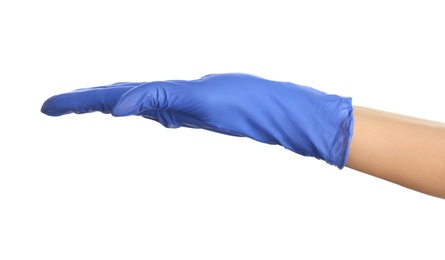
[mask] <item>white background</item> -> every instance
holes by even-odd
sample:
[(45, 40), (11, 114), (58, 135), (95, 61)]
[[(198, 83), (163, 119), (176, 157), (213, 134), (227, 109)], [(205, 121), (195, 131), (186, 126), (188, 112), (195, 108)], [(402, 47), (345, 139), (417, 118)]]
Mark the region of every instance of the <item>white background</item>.
[(194, 79), (210, 73), (241, 72), (311, 86), (326, 92), (353, 97), (354, 104), (445, 122), (443, 97), (445, 60), (445, 10), (440, 1), (287, 1), (164, 1), (3, 1), (0, 5), (1, 152), (0, 167), (0, 259), (340, 259), (444, 259), (445, 201), (349, 169), (339, 170), (315, 159), (299, 156), (281, 147), (262, 144), (249, 139), (226, 136), (195, 129), (165, 129), (156, 122), (136, 117), (115, 118), (98, 113), (51, 118), (40, 113), (40, 106), (50, 96), (75, 89), (126, 81), (146, 81), (176, 79)]

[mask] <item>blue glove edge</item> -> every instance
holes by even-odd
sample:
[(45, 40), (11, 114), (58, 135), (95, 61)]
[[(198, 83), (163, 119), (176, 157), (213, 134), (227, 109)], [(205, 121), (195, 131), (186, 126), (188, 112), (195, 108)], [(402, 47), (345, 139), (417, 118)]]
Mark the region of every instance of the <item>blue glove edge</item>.
[(338, 164), (332, 163), (337, 166), (340, 170), (343, 169), (347, 162), (349, 156), (351, 140), (352, 140), (354, 129), (354, 119), (353, 112), (354, 110), (352, 104), (352, 98), (345, 98), (345, 100), (347, 104), (348, 113), (345, 124), (347, 124), (344, 129), (343, 132), (347, 137), (345, 150), (343, 159), (340, 164)]

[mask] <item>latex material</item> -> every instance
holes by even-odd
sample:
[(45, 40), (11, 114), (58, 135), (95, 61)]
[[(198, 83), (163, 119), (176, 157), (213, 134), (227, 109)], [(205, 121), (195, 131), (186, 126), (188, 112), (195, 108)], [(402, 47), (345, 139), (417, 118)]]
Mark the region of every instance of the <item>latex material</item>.
[(78, 90), (50, 97), (42, 106), (41, 111), (47, 115), (58, 116), (70, 113), (86, 113), (96, 111), (110, 113), (114, 116), (122, 116), (137, 115), (157, 121), (166, 127), (189, 127), (205, 129), (229, 135), (249, 137), (260, 142), (280, 145), (296, 153), (321, 159), (332, 165), (343, 168), (347, 159), (353, 127), (353, 118), (351, 98), (328, 94), (312, 88), (287, 82), (273, 81), (247, 74), (231, 73), (227, 74), (211, 74), (196, 80), (189, 81), (179, 80), (135, 83), (117, 83), (112, 85)]

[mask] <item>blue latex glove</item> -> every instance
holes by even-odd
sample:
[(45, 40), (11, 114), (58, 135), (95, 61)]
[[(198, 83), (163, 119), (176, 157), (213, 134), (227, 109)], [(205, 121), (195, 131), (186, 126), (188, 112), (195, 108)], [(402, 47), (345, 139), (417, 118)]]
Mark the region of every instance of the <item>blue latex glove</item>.
[(116, 116), (138, 115), (155, 120), (166, 127), (186, 127), (199, 128), (230, 135), (248, 137), (263, 143), (278, 144), (301, 155), (314, 157), (341, 168), (346, 164), (350, 140), (352, 136), (353, 120), (351, 98), (327, 94), (312, 88), (287, 82), (273, 81), (246, 74), (230, 73), (232, 74), (211, 74), (196, 80), (186, 81), (180, 80), (134, 83), (118, 83), (107, 86), (83, 89), (54, 96), (48, 99), (43, 105), (41, 111), (47, 115), (56, 116), (72, 113), (85, 113), (98, 111)]

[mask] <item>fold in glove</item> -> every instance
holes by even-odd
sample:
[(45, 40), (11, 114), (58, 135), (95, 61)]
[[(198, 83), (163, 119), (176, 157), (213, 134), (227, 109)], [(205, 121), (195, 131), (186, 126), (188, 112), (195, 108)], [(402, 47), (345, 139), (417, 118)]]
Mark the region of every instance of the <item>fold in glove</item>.
[(145, 82), (123, 82), (106, 86), (81, 89), (57, 95), (46, 100), (41, 109), (43, 113), (52, 116), (58, 116), (71, 113), (81, 114), (97, 111), (104, 113), (110, 113), (114, 116), (122, 116), (137, 115), (154, 120), (168, 128), (184, 127), (199, 128), (229, 135), (247, 137), (263, 143), (280, 145), (300, 155), (318, 158), (341, 169), (346, 163), (353, 130), (353, 110), (351, 98), (328, 94), (312, 88), (288, 82), (274, 81), (247, 74), (230, 73), (226, 74), (211, 74), (196, 80), (180, 80)]

